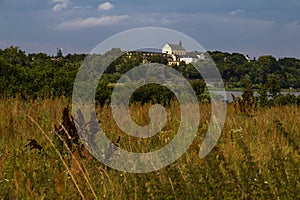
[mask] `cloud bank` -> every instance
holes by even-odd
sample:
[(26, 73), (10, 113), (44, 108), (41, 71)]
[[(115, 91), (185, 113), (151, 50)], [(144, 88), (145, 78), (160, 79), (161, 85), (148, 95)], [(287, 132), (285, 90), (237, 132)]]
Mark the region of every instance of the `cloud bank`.
[(128, 18), (128, 15), (116, 15), (114, 16), (104, 16), (96, 17), (80, 18), (76, 18), (72, 20), (63, 22), (57, 25), (57, 28), (63, 30), (78, 30), (82, 29), (95, 27), (102, 26), (109, 26), (116, 25), (120, 23)]

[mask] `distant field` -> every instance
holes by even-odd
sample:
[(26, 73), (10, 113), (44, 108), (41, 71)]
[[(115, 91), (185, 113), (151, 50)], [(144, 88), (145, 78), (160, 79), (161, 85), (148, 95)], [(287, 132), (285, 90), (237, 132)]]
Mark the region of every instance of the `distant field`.
[[(227, 119), (219, 142), (210, 154), (203, 159), (198, 158), (199, 148), (209, 124), (210, 105), (200, 105), (201, 111), (201, 124), (196, 138), (190, 148), (179, 160), (167, 167), (156, 172), (141, 174), (133, 174), (117, 171), (107, 167), (92, 157), (85, 149), (73, 148), (71, 154), (54, 133), (54, 126), (62, 124), (62, 111), (70, 103), (68, 99), (62, 98), (40, 100), (23, 102), (19, 97), (9, 99), (0, 99), (0, 199), (92, 199), (96, 198), (103, 199), (300, 199), (300, 157), (299, 153), (300, 143), (300, 107), (295, 105), (266, 108), (260, 108), (249, 115), (245, 115), (236, 111), (232, 105), (228, 105)], [(125, 135), (118, 129), (112, 119), (109, 106), (97, 107), (98, 115), (102, 128), (110, 139), (115, 142), (120, 135), (120, 147), (127, 150), (144, 152), (157, 149), (167, 144), (174, 137), (180, 121), (180, 110), (175, 102), (166, 108), (170, 116), (165, 127), (158, 135), (148, 140), (135, 139)], [(139, 124), (146, 124), (149, 120), (147, 115), (150, 105), (133, 104), (131, 108), (133, 119)], [(38, 145), (33, 144), (26, 146), (31, 141), (36, 141)], [(46, 137), (53, 141), (53, 146)]]

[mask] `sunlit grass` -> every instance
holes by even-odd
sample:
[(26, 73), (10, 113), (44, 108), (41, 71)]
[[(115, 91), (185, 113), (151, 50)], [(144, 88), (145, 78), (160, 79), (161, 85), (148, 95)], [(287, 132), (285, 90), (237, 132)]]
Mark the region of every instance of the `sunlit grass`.
[[(61, 153), (70, 173), (66, 168), (54, 149), (44, 136), (43, 131), (53, 140), (56, 146), (59, 142), (54, 132), (54, 125), (61, 123), (63, 108), (69, 104), (68, 100), (63, 98), (39, 100), (28, 102), (24, 102), (17, 98), (12, 99), (0, 99), (0, 199), (75, 199), (82, 198), (70, 175), (74, 177), (83, 196), (87, 199), (93, 199), (94, 196), (90, 188), (95, 189), (95, 195), (100, 199), (204, 199), (215, 198), (243, 199), (247, 198), (260, 199), (299, 199), (300, 181), (299, 171), (300, 163), (299, 149), (300, 141), (300, 113), (299, 106), (282, 106), (270, 108), (261, 108), (254, 112), (253, 116), (247, 116), (235, 111), (232, 105), (228, 106), (227, 116), (221, 137), (217, 145), (207, 157), (200, 159), (198, 155), (201, 142), (209, 125), (210, 109), (209, 105), (200, 105), (201, 115), (199, 131), (197, 136), (187, 152), (174, 163), (167, 167), (155, 172), (143, 174), (133, 174), (117, 171), (105, 166), (91, 156), (85, 149), (81, 152), (76, 151), (72, 154), (63, 147), (56, 147)], [(153, 138), (147, 139), (136, 139), (125, 134), (115, 125), (109, 106), (97, 107), (98, 117), (101, 122), (101, 126), (110, 140), (115, 141), (120, 136), (120, 147), (129, 151), (145, 152), (158, 149), (169, 143), (176, 133), (180, 122), (180, 110), (177, 102), (172, 102), (170, 106), (166, 108), (168, 115), (168, 120), (163, 130)], [(140, 125), (145, 125), (149, 122), (148, 111), (150, 104), (143, 105), (133, 104), (130, 108), (133, 119)], [(43, 147), (42, 151), (25, 147), (29, 139), (34, 139)], [(42, 131), (27, 116), (31, 117), (41, 127)], [(91, 187), (87, 183), (87, 179), (91, 182)], [(85, 169), (80, 169), (78, 163)]]

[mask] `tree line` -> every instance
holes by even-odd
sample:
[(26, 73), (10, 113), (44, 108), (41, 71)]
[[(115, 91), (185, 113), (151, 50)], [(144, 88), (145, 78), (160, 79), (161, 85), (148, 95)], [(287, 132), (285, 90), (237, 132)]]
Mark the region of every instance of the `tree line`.
[[(59, 96), (63, 95), (71, 98), (73, 85), (76, 75), (86, 56), (85, 54), (74, 54), (50, 56), (44, 53), (35, 53), (27, 54), (17, 47), (12, 46), (5, 49), (0, 49), (0, 97), (9, 97), (18, 95), (21, 93), (30, 98), (43, 98)], [(283, 58), (277, 59), (270, 55), (261, 56), (256, 60), (248, 61), (244, 55), (237, 53), (230, 53), (215, 51), (213, 52), (208, 52), (218, 68), (224, 81), (226, 88), (243, 88), (251, 83), (253, 89), (269, 88), (277, 91), (284, 88), (300, 89), (300, 60), (295, 58)], [(122, 74), (146, 61), (140, 54), (135, 54), (129, 57), (125, 53), (109, 65), (99, 83), (96, 96), (103, 103), (108, 99), (113, 89), (113, 83), (117, 83)], [(150, 99), (159, 102), (163, 102), (173, 97), (169, 90), (160, 86), (153, 85), (144, 87), (136, 91), (132, 99), (138, 101), (146, 102)], [(201, 76), (192, 65), (181, 62), (179, 66), (173, 67), (191, 81), (192, 85), (197, 91), (198, 96), (203, 96), (206, 87)], [(147, 58), (146, 62), (153, 62), (166, 64), (166, 58), (155, 55)], [(106, 53), (106, 57), (101, 57), (103, 59), (112, 55), (122, 54), (121, 49), (116, 48)], [(146, 90), (151, 88), (152, 92), (146, 92)], [(145, 97), (152, 96), (151, 98), (145, 99)], [(158, 97), (152, 95), (156, 93)]]

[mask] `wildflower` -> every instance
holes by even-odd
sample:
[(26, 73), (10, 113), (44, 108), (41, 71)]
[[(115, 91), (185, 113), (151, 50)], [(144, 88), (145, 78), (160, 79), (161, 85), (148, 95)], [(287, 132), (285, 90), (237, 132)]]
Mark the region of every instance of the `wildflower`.
[(231, 129), (231, 133), (235, 133), (234, 134), (238, 133), (242, 133), (243, 129), (244, 128), (240, 127), (236, 129)]
[(166, 144), (170, 139), (168, 136), (165, 140)]

